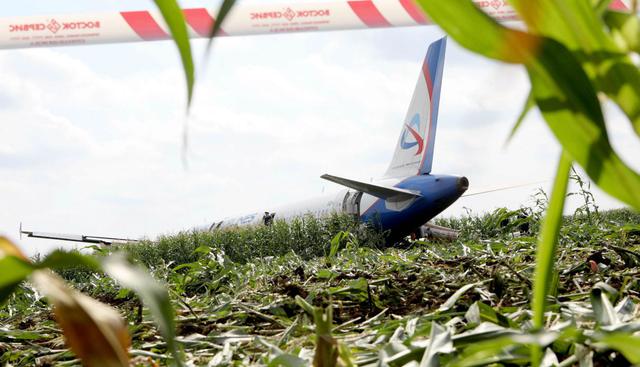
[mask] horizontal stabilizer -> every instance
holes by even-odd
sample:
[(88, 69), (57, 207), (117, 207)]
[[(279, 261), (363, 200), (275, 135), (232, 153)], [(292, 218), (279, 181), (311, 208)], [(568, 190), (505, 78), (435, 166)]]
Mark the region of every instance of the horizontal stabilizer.
[(419, 193), (409, 190), (393, 187), (382, 186), (353, 180), (325, 174), (320, 177), (321, 178), (368, 194), (385, 200), (394, 201), (400, 201), (411, 200), (422, 196)]

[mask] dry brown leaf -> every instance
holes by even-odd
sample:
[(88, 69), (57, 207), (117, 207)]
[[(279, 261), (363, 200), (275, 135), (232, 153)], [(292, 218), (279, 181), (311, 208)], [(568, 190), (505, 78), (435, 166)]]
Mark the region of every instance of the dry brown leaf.
[(33, 273), (32, 279), (37, 288), (43, 293), (54, 306), (54, 312), (58, 323), (62, 329), (68, 346), (82, 361), (85, 366), (99, 366), (116, 367), (129, 365), (128, 348), (130, 344), (130, 340), (125, 322), (116, 310), (75, 290), (68, 287), (60, 277), (47, 270), (40, 270)]
[(21, 250), (6, 237), (0, 236), (0, 258), (7, 256), (14, 256), (23, 260), (30, 262), (30, 260), (23, 254)]

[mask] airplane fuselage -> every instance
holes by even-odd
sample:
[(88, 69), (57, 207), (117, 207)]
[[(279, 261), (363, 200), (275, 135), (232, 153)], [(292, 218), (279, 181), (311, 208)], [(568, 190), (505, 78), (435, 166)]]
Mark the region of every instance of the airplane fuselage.
[(291, 205), (225, 219), (200, 229), (213, 230), (239, 226), (268, 224), (272, 219), (289, 221), (309, 215), (319, 218), (327, 217), (334, 214), (348, 214), (357, 216), (361, 222), (372, 225), (386, 233), (390, 240), (398, 239), (408, 235), (413, 232), (419, 227), (440, 213), (459, 198), (468, 189), (468, 180), (462, 176), (429, 174), (402, 178), (388, 178), (373, 182), (379, 185), (409, 190), (418, 193), (418, 197), (408, 200), (400, 201), (386, 200), (352, 189), (344, 189), (334, 193), (320, 196)]

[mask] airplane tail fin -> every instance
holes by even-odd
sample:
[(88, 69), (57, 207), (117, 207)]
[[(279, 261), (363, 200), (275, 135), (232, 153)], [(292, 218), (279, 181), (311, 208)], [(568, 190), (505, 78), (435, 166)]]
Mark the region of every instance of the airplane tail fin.
[(419, 75), (416, 86), (391, 163), (385, 175), (387, 177), (395, 177), (427, 174), (431, 172), (437, 123), (438, 110), (446, 45), (446, 36), (430, 44)]

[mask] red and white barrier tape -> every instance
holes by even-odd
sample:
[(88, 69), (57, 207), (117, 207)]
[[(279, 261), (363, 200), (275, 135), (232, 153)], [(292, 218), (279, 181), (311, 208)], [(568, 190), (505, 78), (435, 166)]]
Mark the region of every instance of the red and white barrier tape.
[[(401, 27), (431, 24), (413, 0), (348, 0), (313, 3), (293, 3), (281, 5), (239, 3), (232, 9), (224, 23), (224, 29), (220, 31), (219, 36), (230, 36), (319, 31), (360, 29), (386, 27)], [(118, 13), (0, 18), (0, 48), (6, 49), (15, 48), (43, 47), (105, 43), (112, 43), (146, 41), (170, 39), (168, 29), (159, 13), (150, 11), (127, 11)], [(184, 13), (191, 37), (207, 37), (216, 16), (214, 11), (203, 8), (184, 9)], [(491, 16), (500, 21), (512, 20), (516, 19), (516, 14), (506, 0), (473, 0), (478, 6)], [(612, 0), (611, 8), (625, 10), (630, 6), (624, 2), (629, 0)]]

